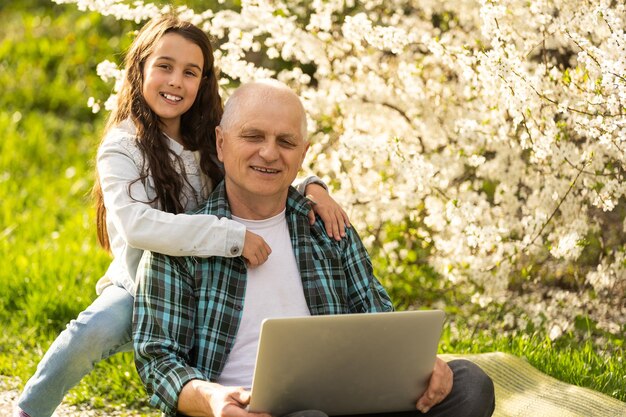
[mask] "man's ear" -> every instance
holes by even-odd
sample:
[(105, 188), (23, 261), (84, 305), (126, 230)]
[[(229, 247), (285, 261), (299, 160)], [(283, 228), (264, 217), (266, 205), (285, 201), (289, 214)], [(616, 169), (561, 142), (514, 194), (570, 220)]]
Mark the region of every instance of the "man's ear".
[(302, 153), (300, 163), (300, 167), (302, 167), (302, 165), (308, 151), (310, 144), (310, 142), (306, 142), (305, 147)]
[(223, 153), (224, 134), (222, 129), (219, 125), (215, 128), (216, 140), (216, 144), (217, 156), (220, 162), (224, 162), (223, 159)]

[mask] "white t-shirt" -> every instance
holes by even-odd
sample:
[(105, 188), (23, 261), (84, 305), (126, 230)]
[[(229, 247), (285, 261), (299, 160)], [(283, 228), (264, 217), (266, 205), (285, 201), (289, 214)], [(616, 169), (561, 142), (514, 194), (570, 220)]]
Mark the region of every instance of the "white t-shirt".
[(257, 268), (249, 268), (247, 274), (247, 283), (242, 317), (233, 348), (218, 381), (221, 385), (251, 387), (259, 338), (260, 327), (263, 319), (271, 317), (306, 316), (310, 315), (304, 294), (301, 278), (291, 243), (284, 210), (278, 215), (266, 220), (256, 221), (243, 219), (233, 216), (233, 220), (241, 222), (249, 230), (263, 237), (272, 250), (268, 260)]

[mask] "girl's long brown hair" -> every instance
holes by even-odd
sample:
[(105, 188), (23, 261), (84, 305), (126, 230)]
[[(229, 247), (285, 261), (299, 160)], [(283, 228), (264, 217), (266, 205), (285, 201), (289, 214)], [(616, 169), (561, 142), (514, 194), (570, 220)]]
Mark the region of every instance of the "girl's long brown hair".
[[(215, 186), (224, 176), (216, 162), (215, 127), (219, 124), (223, 110), (213, 58), (213, 51), (208, 37), (201, 29), (172, 15), (166, 15), (151, 20), (140, 30), (125, 57), (125, 78), (117, 99), (117, 107), (110, 115), (106, 123), (105, 133), (126, 119), (130, 119), (136, 127), (137, 144), (144, 157), (144, 165), (137, 181), (143, 181), (150, 174), (153, 178), (157, 198), (150, 202), (157, 201), (160, 209), (172, 213), (180, 213), (184, 211), (184, 203), (180, 200), (185, 181), (184, 168), (179, 157), (169, 149), (168, 140), (161, 130), (159, 118), (146, 102), (142, 93), (144, 65), (160, 38), (167, 33), (176, 33), (200, 47), (204, 56), (203, 74), (197, 97), (191, 108), (181, 118), (181, 132), (183, 144), (186, 149), (200, 152), (200, 167), (203, 173), (209, 177)], [(92, 193), (95, 201), (98, 241), (103, 248), (111, 250), (106, 225), (106, 211), (98, 174)], [(178, 164), (184, 175), (179, 174), (175, 168)]]

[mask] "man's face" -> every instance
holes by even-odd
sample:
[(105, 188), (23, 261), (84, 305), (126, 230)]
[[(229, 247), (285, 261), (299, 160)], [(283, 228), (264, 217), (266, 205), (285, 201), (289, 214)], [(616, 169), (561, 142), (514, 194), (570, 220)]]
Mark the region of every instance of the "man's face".
[(218, 158), (224, 163), (225, 177), (229, 198), (243, 198), (253, 202), (260, 202), (269, 198), (272, 202), (285, 202), (289, 187), (296, 177), (308, 149), (308, 143), (302, 136), (302, 113), (297, 97), (282, 91), (271, 92), (269, 99), (262, 101), (255, 98), (254, 92), (248, 92), (239, 102), (236, 115), (230, 126), (216, 128)]

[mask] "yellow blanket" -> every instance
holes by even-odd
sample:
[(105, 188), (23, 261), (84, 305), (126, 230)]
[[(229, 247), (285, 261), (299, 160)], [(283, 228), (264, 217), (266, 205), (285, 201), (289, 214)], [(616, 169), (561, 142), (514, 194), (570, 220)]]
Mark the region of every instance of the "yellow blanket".
[(447, 354), (440, 357), (446, 361), (458, 358), (465, 358), (479, 365), (492, 379), (495, 386), (496, 404), (495, 417), (626, 417), (626, 403), (592, 390), (571, 385), (560, 381), (542, 373), (522, 359), (512, 355), (500, 352), (460, 355)]

